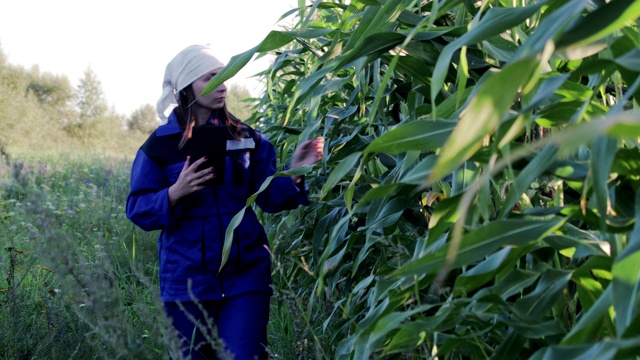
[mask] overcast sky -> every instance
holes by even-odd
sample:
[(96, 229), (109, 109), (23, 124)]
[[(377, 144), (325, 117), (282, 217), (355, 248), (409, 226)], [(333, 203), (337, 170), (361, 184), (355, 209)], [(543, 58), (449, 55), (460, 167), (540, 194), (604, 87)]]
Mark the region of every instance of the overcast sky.
[[(281, 15), (297, 7), (297, 0), (118, 0), (102, 1), (80, 0), (17, 0), (4, 2), (0, 7), (0, 48), (10, 63), (28, 68), (37, 64), (41, 71), (67, 76), (74, 87), (88, 67), (95, 72), (102, 85), (107, 102), (115, 107), (117, 112), (127, 115), (145, 103), (154, 105), (160, 95), (165, 66), (177, 52), (191, 44), (211, 44), (217, 51), (216, 56), (225, 63), (234, 55), (245, 51), (259, 44), (270, 31), (281, 29), (277, 23)], [(239, 74), (227, 82), (241, 84), (256, 96), (262, 87), (247, 78), (268, 67), (268, 58), (250, 62)], [(290, 17), (279, 24), (291, 24)]]

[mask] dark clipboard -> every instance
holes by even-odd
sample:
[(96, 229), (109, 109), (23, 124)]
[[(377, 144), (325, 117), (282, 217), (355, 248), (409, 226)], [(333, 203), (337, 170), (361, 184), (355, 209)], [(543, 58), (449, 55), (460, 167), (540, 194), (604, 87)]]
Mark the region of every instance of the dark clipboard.
[(206, 125), (194, 126), (192, 130), (190, 156), (190, 162), (192, 163), (205, 156), (209, 159), (198, 167), (197, 171), (212, 167), (214, 168), (215, 177), (203, 184), (207, 186), (224, 183), (226, 163), (226, 144), (229, 131), (227, 127), (215, 125), (205, 124)]

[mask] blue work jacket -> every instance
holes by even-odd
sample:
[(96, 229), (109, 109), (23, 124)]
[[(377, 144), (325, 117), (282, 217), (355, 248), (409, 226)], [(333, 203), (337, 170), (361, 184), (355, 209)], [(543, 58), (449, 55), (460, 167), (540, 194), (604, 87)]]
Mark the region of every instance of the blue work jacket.
[[(131, 187), (126, 206), (127, 217), (140, 228), (147, 231), (160, 230), (158, 242), (160, 289), (161, 298), (164, 302), (217, 300), (224, 297), (254, 291), (271, 293), (271, 261), (268, 241), (263, 227), (252, 209), (248, 208), (241, 222), (234, 232), (233, 242), (228, 259), (223, 269), (219, 271), (225, 232), (231, 220), (246, 204), (247, 198), (256, 192), (265, 179), (276, 172), (276, 156), (274, 146), (260, 133), (243, 124), (243, 136), (239, 139), (227, 140), (225, 183), (220, 185), (212, 185), (179, 200), (172, 208), (168, 198), (168, 188), (176, 182), (189, 153), (189, 142), (180, 150), (178, 145), (182, 136), (175, 114), (171, 114), (167, 123), (157, 128), (137, 152), (131, 171)], [(264, 212), (274, 213), (309, 204), (304, 182), (297, 184), (289, 177), (276, 177), (255, 201)]]

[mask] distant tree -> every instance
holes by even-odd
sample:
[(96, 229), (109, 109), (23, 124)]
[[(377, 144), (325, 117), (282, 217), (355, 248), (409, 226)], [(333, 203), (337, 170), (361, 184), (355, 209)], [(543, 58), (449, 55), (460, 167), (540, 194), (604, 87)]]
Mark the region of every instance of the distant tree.
[(7, 63), (7, 57), (5, 53), (0, 42), (0, 65), (3, 66)]
[(77, 89), (78, 100), (77, 105), (80, 112), (79, 116), (82, 122), (90, 122), (105, 115), (108, 109), (107, 103), (105, 99), (101, 83), (93, 71), (89, 66), (85, 71), (82, 79), (81, 79)]
[(159, 119), (156, 112), (155, 107), (150, 104), (145, 104), (132, 112), (126, 122), (127, 128), (133, 131), (139, 131), (143, 133), (151, 133), (160, 123)]
[(252, 96), (247, 88), (241, 85), (233, 84), (229, 84), (227, 91), (226, 103), (229, 111), (243, 121), (248, 119), (252, 113), (252, 108), (255, 102), (251, 100)]
[(12, 97), (19, 94), (16, 93), (23, 91), (25, 86), (26, 82), (24, 71), (21, 67), (14, 66), (6, 62), (6, 59), (4, 55), (0, 54), (0, 87), (3, 89), (0, 92), (0, 96), (9, 96), (10, 93)]
[(29, 94), (33, 94), (40, 103), (44, 105), (56, 105), (65, 103), (70, 99), (74, 97), (72, 86), (66, 77), (59, 77), (49, 73), (44, 73), (41, 75), (36, 73), (29, 82), (26, 89)]
[(65, 110), (70, 111), (68, 118), (74, 120), (78, 117), (75, 111), (74, 90), (66, 78), (49, 74), (41, 75), (38, 67), (34, 66), (28, 70), (21, 66), (5, 62), (0, 65), (0, 130), (0, 143), (6, 145), (9, 150), (26, 149), (37, 151), (54, 149), (59, 144), (70, 145), (68, 134), (64, 132), (61, 123)]
[(23, 123), (33, 120), (30, 116), (38, 107), (30, 104), (24, 93), (27, 82), (22, 68), (12, 65), (8, 63), (4, 54), (0, 54), (0, 130), (0, 145), (5, 145), (10, 146), (17, 134), (24, 136), (24, 131)]
[(95, 125), (97, 121), (104, 117), (107, 112), (108, 108), (104, 95), (101, 84), (93, 70), (89, 67), (85, 71), (76, 90), (77, 96), (77, 107), (79, 111), (78, 117), (76, 121), (68, 125), (67, 128), (74, 136), (80, 137), (86, 141), (91, 135), (92, 129)]
[(34, 66), (31, 70), (28, 83), (26, 89), (27, 95), (33, 95), (42, 106), (44, 110), (48, 112), (52, 118), (58, 121), (61, 125), (65, 126), (77, 119), (78, 114), (75, 108), (76, 95), (70, 82), (66, 76), (60, 76), (45, 72), (41, 74), (38, 67)]

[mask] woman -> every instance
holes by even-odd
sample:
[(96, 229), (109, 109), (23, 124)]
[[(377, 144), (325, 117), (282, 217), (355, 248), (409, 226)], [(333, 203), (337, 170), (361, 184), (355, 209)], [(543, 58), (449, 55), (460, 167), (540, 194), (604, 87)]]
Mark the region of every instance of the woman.
[[(245, 207), (247, 198), (256, 192), (265, 179), (276, 172), (275, 148), (264, 136), (239, 120), (228, 111), (225, 105), (226, 88), (224, 83), (207, 95), (199, 96), (209, 80), (224, 66), (207, 46), (195, 45), (186, 48), (176, 55), (166, 67), (162, 95), (157, 104), (157, 110), (162, 122), (138, 151), (132, 167), (131, 186), (126, 208), (128, 219), (146, 231), (161, 230), (158, 240), (160, 292), (166, 311), (182, 340), (183, 356), (194, 358), (214, 358), (222, 351), (233, 354), (235, 359), (266, 358), (267, 328), (271, 287), (271, 260), (265, 231), (252, 210), (248, 208), (241, 222), (234, 232), (233, 243), (226, 263), (219, 271), (226, 229), (232, 217)], [(222, 125), (227, 129), (225, 172), (217, 175), (215, 168), (210, 167), (197, 171), (206, 158), (190, 161), (190, 141), (194, 127), (207, 124)], [(275, 177), (265, 191), (261, 192), (256, 201), (263, 211), (273, 213), (309, 204), (303, 178)], [(324, 139), (320, 137), (300, 144), (293, 154), (291, 168), (314, 164), (322, 159)], [(205, 329), (211, 319), (225, 348), (211, 344), (212, 335)], [(204, 184), (218, 176), (215, 185)]]

